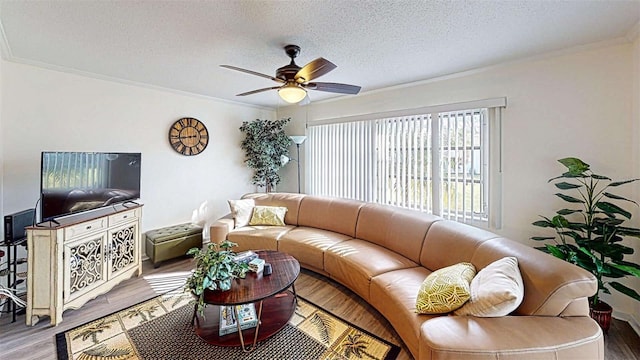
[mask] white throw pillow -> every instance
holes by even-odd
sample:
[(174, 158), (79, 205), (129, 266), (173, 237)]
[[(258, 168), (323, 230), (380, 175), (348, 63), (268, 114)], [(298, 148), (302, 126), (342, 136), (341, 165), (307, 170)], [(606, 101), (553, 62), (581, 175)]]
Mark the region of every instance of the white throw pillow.
[(248, 225), (252, 215), (255, 204), (255, 199), (244, 199), (242, 200), (228, 200), (232, 216), (234, 220), (234, 228), (239, 228)]
[(517, 309), (524, 297), (524, 288), (523, 281), (518, 266), (517, 258), (513, 257), (506, 257), (493, 262), (479, 271), (471, 282), (470, 289), (471, 296), (469, 301), (460, 308), (455, 311), (455, 315), (469, 315), (479, 317), (498, 317), (507, 315)]

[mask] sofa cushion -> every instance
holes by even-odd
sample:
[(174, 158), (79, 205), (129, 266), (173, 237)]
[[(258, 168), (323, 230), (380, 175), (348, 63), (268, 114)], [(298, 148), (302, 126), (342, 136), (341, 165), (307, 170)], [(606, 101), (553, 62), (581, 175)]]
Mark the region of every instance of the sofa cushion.
[(238, 252), (248, 250), (278, 250), (278, 241), (283, 235), (292, 230), (295, 226), (288, 225), (283, 226), (247, 226), (230, 231), (227, 236), (227, 240), (237, 243), (239, 247), (234, 247), (234, 251)]
[(416, 312), (423, 314), (440, 314), (450, 312), (462, 306), (470, 297), (470, 284), (476, 273), (475, 267), (470, 263), (463, 262), (440, 269), (431, 273), (424, 281), (419, 289), (416, 301)]
[(324, 258), (325, 270), (331, 277), (347, 286), (368, 302), (370, 298), (369, 289), (371, 278), (377, 275), (390, 271), (415, 267), (419, 265), (401, 255), (378, 245), (371, 243), (365, 240), (355, 239), (341, 242), (327, 249)]
[(249, 222), (249, 225), (254, 226), (260, 225), (275, 226), (285, 226), (284, 219), (287, 211), (287, 207), (265, 206), (254, 206), (253, 213)]
[(441, 316), (424, 322), (420, 331), (421, 336), (419, 354), (419, 359), (424, 360), (446, 359), (451, 360), (490, 359), (513, 360), (570, 359), (604, 359), (603, 335), (601, 330), (595, 321), (588, 317), (565, 317), (509, 316), (494, 318), (482, 318), (466, 316)]
[[(420, 264), (433, 271), (448, 266), (462, 262), (470, 262), (475, 251), (480, 244), (490, 239), (497, 238), (496, 234), (458, 222), (447, 220), (443, 220), (434, 223), (429, 229), (424, 241), (420, 256)], [(479, 268), (476, 263), (474, 265)]]
[(337, 232), (351, 237), (355, 237), (355, 230), (359, 212), (364, 203), (360, 201), (336, 198), (332, 198), (309, 196), (305, 196), (301, 203), (298, 219), (298, 225), (303, 226), (317, 228)]
[(251, 199), (243, 199), (239, 200), (227, 200), (230, 208), (231, 215), (234, 220), (234, 228), (242, 227), (248, 225), (252, 215), (255, 204), (255, 200)]
[[(579, 302), (575, 300), (592, 296), (597, 290), (597, 281), (592, 274), (583, 269), (523, 244), (504, 238), (497, 238), (483, 243), (478, 247), (471, 261), (479, 269), (484, 267), (502, 257), (513, 256), (518, 259), (518, 263), (524, 286), (524, 299), (515, 313), (521, 315), (559, 316), (568, 307), (572, 307), (570, 312), (574, 315), (589, 316), (588, 302)], [(582, 311), (577, 307), (582, 305)]]
[(377, 204), (366, 204), (361, 208), (357, 223), (356, 232), (356, 238), (370, 241), (394, 251), (418, 263), (425, 236), (429, 228), (433, 223), (442, 219), (439, 217), (413, 210), (396, 207)]
[(480, 270), (470, 283), (470, 292), (471, 296), (468, 302), (459, 309), (455, 311), (455, 315), (470, 315), (480, 317), (497, 317), (507, 315), (516, 309), (520, 304), (524, 296), (524, 288), (518, 265), (518, 260), (514, 257), (504, 257), (490, 264), (486, 267)]
[(351, 239), (349, 236), (330, 231), (320, 229), (305, 227), (298, 227), (283, 235), (278, 242), (278, 250), (285, 253), (294, 254), (296, 259), (301, 263), (322, 271), (324, 270), (324, 251), (330, 247), (343, 241)]
[(279, 206), (286, 207), (288, 210), (285, 216), (284, 222), (288, 225), (298, 225), (298, 215), (300, 202), (306, 196), (302, 194), (280, 193), (251, 193), (243, 195), (242, 199), (254, 199), (256, 204), (262, 206)]
[(418, 353), (420, 333), (420, 327), (423, 322), (427, 320), (441, 315), (428, 315), (416, 313), (415, 306), (418, 290), (424, 280), (431, 272), (423, 267), (416, 267), (386, 272), (376, 276), (371, 279), (370, 293), (370, 304), (376, 308), (392, 325), (414, 357), (418, 359)]

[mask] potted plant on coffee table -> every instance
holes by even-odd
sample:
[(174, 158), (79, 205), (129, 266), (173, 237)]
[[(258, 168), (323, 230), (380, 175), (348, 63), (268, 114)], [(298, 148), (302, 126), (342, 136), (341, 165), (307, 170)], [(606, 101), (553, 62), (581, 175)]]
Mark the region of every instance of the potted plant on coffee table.
[(591, 315), (607, 333), (611, 318), (611, 307), (600, 299), (601, 293), (611, 294), (611, 288), (640, 302), (640, 294), (619, 282), (609, 279), (618, 279), (630, 276), (640, 277), (640, 265), (624, 260), (626, 255), (633, 254), (634, 249), (622, 243), (625, 239), (640, 238), (640, 229), (624, 225), (633, 215), (622, 207), (626, 205), (639, 206), (636, 202), (611, 192), (615, 188), (640, 180), (612, 181), (609, 177), (596, 174), (591, 170), (589, 165), (577, 158), (566, 158), (558, 160), (568, 170), (561, 175), (550, 179), (560, 192), (554, 194), (570, 205), (559, 210), (550, 218), (542, 216), (542, 220), (536, 221), (532, 225), (555, 230), (555, 236), (538, 236), (531, 239), (539, 241), (552, 241), (540, 249), (559, 258), (577, 265), (589, 271), (598, 279), (598, 291), (590, 300), (590, 309)]
[(243, 263), (236, 263), (234, 260), (235, 253), (230, 249), (238, 244), (225, 240), (219, 244), (214, 243), (210, 243), (203, 249), (197, 248), (193, 248), (188, 251), (186, 255), (193, 255), (196, 263), (195, 269), (191, 275), (186, 281), (186, 289), (198, 298), (198, 311), (202, 315), (205, 307), (204, 298), (204, 293), (206, 289), (214, 291), (226, 291), (231, 290), (232, 280), (239, 278), (245, 278), (249, 269), (247, 264)]

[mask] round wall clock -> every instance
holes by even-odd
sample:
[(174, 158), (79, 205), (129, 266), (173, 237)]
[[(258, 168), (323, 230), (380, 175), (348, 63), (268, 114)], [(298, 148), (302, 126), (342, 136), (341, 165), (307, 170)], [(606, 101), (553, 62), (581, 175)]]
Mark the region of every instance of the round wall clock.
[(169, 141), (174, 150), (183, 155), (188, 156), (196, 155), (204, 151), (208, 144), (209, 138), (208, 130), (204, 124), (195, 118), (181, 118), (172, 125), (169, 131)]

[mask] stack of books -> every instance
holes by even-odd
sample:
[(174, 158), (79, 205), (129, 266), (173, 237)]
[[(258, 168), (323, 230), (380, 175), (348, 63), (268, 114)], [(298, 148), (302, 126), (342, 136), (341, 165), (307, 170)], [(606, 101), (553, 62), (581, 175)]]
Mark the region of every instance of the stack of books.
[(248, 250), (250, 251), (246, 251), (238, 253), (234, 256), (233, 261), (236, 263), (242, 263), (247, 264), (253, 260), (254, 259), (258, 258), (258, 256), (255, 252)]
[(252, 302), (251, 304), (235, 305), (237, 312), (237, 319), (232, 306), (220, 306), (220, 317), (219, 336), (227, 335), (238, 331), (237, 323), (239, 322), (242, 330), (252, 328), (257, 326), (258, 322), (254, 304)]

